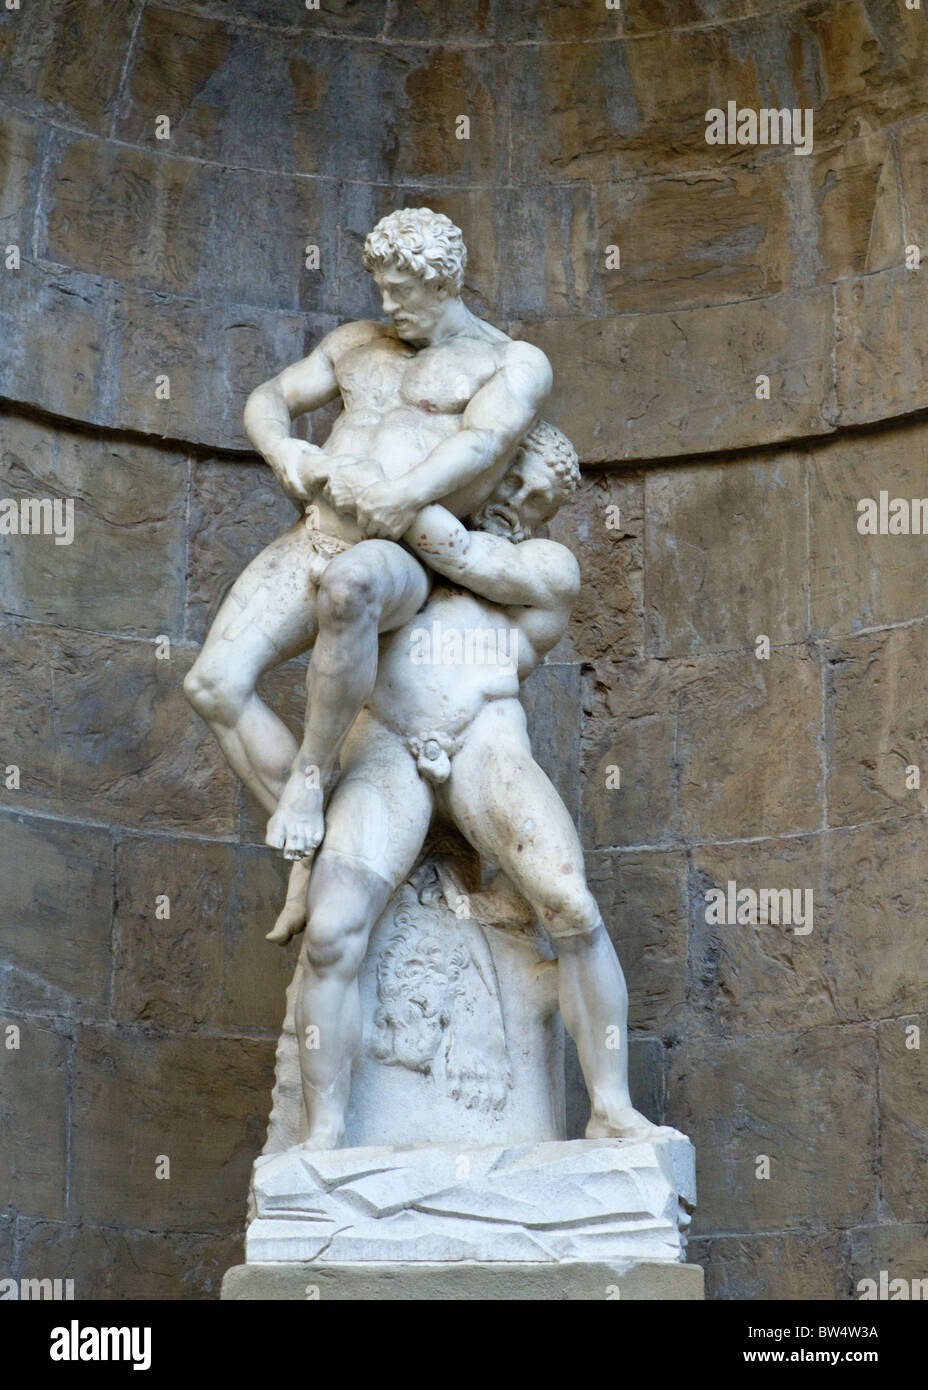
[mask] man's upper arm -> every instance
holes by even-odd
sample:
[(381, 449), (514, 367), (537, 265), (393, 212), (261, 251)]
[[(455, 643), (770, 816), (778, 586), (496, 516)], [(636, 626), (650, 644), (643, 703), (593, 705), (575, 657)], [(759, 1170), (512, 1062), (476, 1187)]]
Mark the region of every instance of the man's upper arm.
[(552, 370), (547, 358), (541, 350), (528, 343), (512, 343), (507, 345), (500, 368), (475, 394), (465, 409), (462, 419), (462, 428), (492, 433), (498, 439), (498, 450), (506, 448), (521, 437), (533, 424), (544, 401), (550, 392), (553, 379)]
[(340, 355), (352, 348), (372, 339), (383, 328), (374, 322), (362, 321), (344, 325), (327, 334), (307, 357), (283, 369), (274, 380), (286, 404), (292, 418), (320, 407), (336, 397), (339, 390), (336, 372), (336, 364)]
[(518, 611), (519, 625), (539, 658), (553, 648), (564, 634), (580, 588), (580, 571), (575, 557), (571, 551), (558, 543), (542, 540), (522, 543), (535, 548), (535, 560), (543, 576), (536, 602), (521, 605)]

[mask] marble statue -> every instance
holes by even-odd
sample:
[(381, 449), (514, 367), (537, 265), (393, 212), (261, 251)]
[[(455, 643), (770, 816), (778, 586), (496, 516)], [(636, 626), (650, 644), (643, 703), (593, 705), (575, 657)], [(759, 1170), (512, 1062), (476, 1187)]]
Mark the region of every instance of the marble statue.
[[(581, 578), (570, 550), (537, 534), (575, 488), (580, 472), (570, 441), (539, 416), (553, 379), (546, 356), (473, 316), (460, 297), (466, 254), (460, 231), (443, 215), (414, 208), (384, 217), (367, 238), (364, 254), (391, 323), (354, 322), (329, 333), (308, 357), (253, 391), (244, 412), (247, 434), (305, 516), (251, 563), (227, 595), (184, 687), (238, 775), (269, 813), (266, 842), (292, 862), (288, 896), (269, 938), (280, 943), (304, 933), (281, 1042), (268, 1145), (255, 1170), (248, 1260), (316, 1261), (335, 1246), (348, 1261), (459, 1260), (583, 1260), (609, 1238), (627, 1256), (680, 1260), (693, 1193), (689, 1141), (639, 1114), (629, 1099), (625, 977), (586, 881), (580, 840), (566, 807), (532, 754), (519, 687), (564, 633)], [(256, 693), (257, 680), (271, 667), (311, 647), (301, 744)], [(565, 1142), (557, 1009), (575, 1044), (592, 1105), (585, 1141)], [(564, 1210), (571, 1192), (586, 1191), (567, 1235), (539, 1238), (544, 1208), (531, 1205), (554, 1184)], [(292, 419), (340, 397), (343, 409), (321, 448), (290, 436)], [(464, 1184), (451, 1209), (442, 1208), (449, 1145), (467, 1145)], [(368, 1186), (374, 1144), (383, 1179), (371, 1219), (358, 1225), (355, 1177)], [(507, 1201), (524, 1173), (523, 1217), (513, 1223)], [(341, 1150), (338, 1202), (329, 1201), (332, 1155)], [(395, 1210), (396, 1190), (420, 1196)]]

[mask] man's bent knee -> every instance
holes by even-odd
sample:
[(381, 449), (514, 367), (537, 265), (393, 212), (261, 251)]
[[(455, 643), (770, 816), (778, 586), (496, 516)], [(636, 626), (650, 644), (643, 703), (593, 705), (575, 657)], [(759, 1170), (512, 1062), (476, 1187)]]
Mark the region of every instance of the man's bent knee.
[(183, 686), (186, 697), (198, 714), (209, 724), (233, 725), (237, 720), (248, 697), (248, 693), (220, 675), (195, 663), (184, 679)]
[(327, 567), (321, 579), (318, 601), (319, 623), (331, 622), (345, 624), (360, 621), (375, 613), (382, 595), (382, 583), (378, 573), (379, 567), (369, 555), (361, 562), (349, 554), (342, 565), (335, 559)]
[(316, 974), (334, 973), (352, 979), (359, 970), (365, 954), (367, 936), (366, 925), (331, 912), (317, 910), (311, 913), (308, 921), (304, 948), (307, 962)]
[(597, 903), (587, 889), (571, 890), (543, 896), (542, 901), (536, 901), (536, 909), (540, 919), (554, 940), (572, 940), (577, 944), (592, 943), (603, 928), (602, 919)]

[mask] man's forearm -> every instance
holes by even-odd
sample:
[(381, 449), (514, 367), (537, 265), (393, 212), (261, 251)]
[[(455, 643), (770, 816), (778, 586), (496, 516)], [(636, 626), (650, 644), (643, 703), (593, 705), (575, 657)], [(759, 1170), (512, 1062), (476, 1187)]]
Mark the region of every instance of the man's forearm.
[(502, 444), (491, 431), (472, 428), (467, 428), (443, 441), (407, 473), (395, 480), (404, 501), (412, 506), (423, 507), (447, 497), (479, 477), (498, 462)]
[[(507, 539), (469, 530), (442, 508), (430, 507), (418, 517), (404, 539), (435, 572), (489, 601), (509, 606), (541, 607), (551, 604), (551, 594), (545, 576), (538, 571), (537, 565), (527, 560), (520, 546)], [(448, 523), (439, 530), (431, 520), (440, 512)], [(427, 518), (430, 535), (424, 541), (421, 537), (421, 522)]]

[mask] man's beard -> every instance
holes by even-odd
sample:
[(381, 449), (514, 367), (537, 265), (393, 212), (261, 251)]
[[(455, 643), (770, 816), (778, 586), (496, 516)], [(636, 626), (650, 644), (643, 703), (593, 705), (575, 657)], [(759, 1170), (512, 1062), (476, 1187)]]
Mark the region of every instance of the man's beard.
[(517, 512), (502, 502), (489, 501), (471, 517), (472, 529), (486, 532), (519, 543), (528, 537)]

